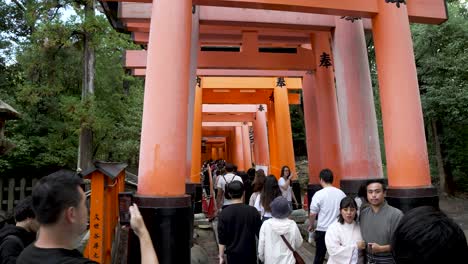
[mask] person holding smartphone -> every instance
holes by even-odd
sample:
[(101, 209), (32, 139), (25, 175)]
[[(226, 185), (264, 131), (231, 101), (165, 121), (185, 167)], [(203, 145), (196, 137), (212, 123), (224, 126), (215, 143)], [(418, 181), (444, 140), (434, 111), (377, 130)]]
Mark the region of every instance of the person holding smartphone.
[(296, 199), (294, 195), (293, 195), (291, 183), (292, 179), (292, 173), (289, 167), (287, 166), (283, 166), (281, 170), (281, 176), (279, 180), (278, 179), (278, 184), (282, 193), (282, 196), (287, 199), (291, 207), (292, 210), (293, 208), (293, 200), (296, 205), (298, 204)]

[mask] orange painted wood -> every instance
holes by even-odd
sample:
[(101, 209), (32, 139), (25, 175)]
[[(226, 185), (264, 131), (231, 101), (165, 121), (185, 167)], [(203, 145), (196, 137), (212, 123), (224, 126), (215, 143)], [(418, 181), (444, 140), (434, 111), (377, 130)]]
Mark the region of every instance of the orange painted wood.
[(104, 263), (105, 257), (105, 251), (106, 247), (105, 242), (105, 228), (106, 224), (105, 219), (105, 207), (106, 203), (105, 196), (105, 181), (107, 177), (101, 173), (96, 171), (91, 174), (91, 186), (90, 209), (90, 214), (89, 218), (90, 224), (90, 235), (88, 244), (89, 258), (90, 259), (99, 263)]
[[(298, 48), (298, 54), (285, 54), (263, 53), (255, 51), (250, 53), (242, 52), (215, 52), (199, 51), (198, 60), (198, 69), (235, 69), (280, 70), (311, 70), (315, 69), (313, 53), (309, 50), (302, 48)], [(145, 50), (127, 50), (124, 55), (125, 59), (124, 64), (126, 68), (133, 69), (146, 68), (147, 60)]]
[[(277, 76), (273, 77), (202, 77), (202, 88), (225, 89), (275, 89), (277, 81)], [(302, 85), (301, 78), (295, 77), (297, 78), (284, 78), (286, 83), (288, 84), (288, 89), (301, 89)]]
[(320, 129), (319, 125), (317, 103), (318, 99), (316, 95), (318, 87), (316, 81), (314, 73), (310, 72), (303, 76), (303, 91), (304, 117), (308, 160), (309, 176), (309, 184), (320, 184), (319, 174), (322, 167), (321, 162), (321, 150), (320, 152), (321, 145), (319, 129)]
[[(267, 104), (269, 101), (269, 97), (271, 96), (272, 90), (263, 89), (250, 92), (241, 92), (241, 89), (205, 89), (203, 92), (203, 104)], [(290, 104), (300, 104), (300, 94), (294, 93), (288, 93), (288, 100)]]
[(274, 174), (278, 178), (280, 174), (279, 154), (278, 153), (279, 149), (279, 145), (277, 140), (276, 117), (275, 118), (276, 112), (275, 105), (273, 102), (269, 102), (267, 106), (268, 107), (267, 116), (267, 127), (268, 133), (269, 151), (269, 155), (270, 165), (269, 169), (268, 174)]
[(252, 122), (254, 121), (255, 115), (252, 113), (232, 114), (234, 113), (223, 114), (207, 113), (203, 113), (202, 117), (202, 121), (205, 122)]
[(329, 168), (333, 171), (334, 177), (333, 186), (339, 187), (342, 174), (342, 161), (340, 139), (340, 130), (336, 94), (334, 75), (334, 66), (324, 67), (320, 67), (321, 61), (321, 56), (324, 52), (329, 55), (331, 60), (332, 65), (334, 65), (333, 55), (330, 47), (331, 39), (331, 34), (320, 32), (311, 35), (311, 40), (316, 56), (317, 71), (316, 72), (316, 92), (318, 116), (318, 122), (320, 137), (320, 145), (321, 169)]
[(104, 231), (104, 263), (111, 263), (111, 248), (114, 235), (113, 229), (115, 226), (115, 207), (114, 202), (116, 201), (115, 196), (113, 190), (118, 188), (117, 186), (111, 187), (113, 185), (114, 181), (106, 176), (105, 197), (105, 205), (104, 203), (105, 210), (104, 221), (103, 225)]
[(192, 150), (191, 148), (192, 153), (191, 168), (190, 181), (193, 183), (199, 183), (201, 179), (200, 178), (200, 171), (202, 162), (201, 157), (202, 123), (202, 95), (203, 91), (199, 86), (195, 87), (194, 113), (193, 121), (192, 142)]
[[(382, 114), (389, 186), (393, 188), (409, 188), (430, 186), (431, 182), (426, 141), (422, 111), (419, 92), (417, 75), (410, 29), (406, 13), (406, 7), (404, 6), (397, 10), (383, 3), (379, 5), (380, 13), (373, 20), (373, 33), (375, 46)], [(397, 42), (391, 41), (398, 38)]]
[(367, 53), (366, 40), (361, 20), (351, 23), (337, 18), (334, 34), (334, 52), (336, 87), (338, 102), (338, 107), (340, 110), (340, 123), (343, 164), (343, 172), (342, 179), (350, 180), (354, 179), (383, 178), (380, 148), (372, 87)]
[(242, 137), (243, 145), (242, 143), (243, 149), (244, 171), (246, 171), (250, 168), (252, 167), (252, 162), (251, 147), (249, 133), (249, 126), (247, 125), (242, 125)]
[(243, 143), (242, 126), (236, 126), (235, 129), (235, 135), (233, 147), (234, 147), (234, 156), (233, 163), (238, 167), (238, 171), (243, 171), (245, 170), (244, 161), (244, 155), (243, 150), (244, 152)]
[[(291, 124), (289, 107), (288, 98), (288, 92), (286, 87), (276, 87), (274, 90), (275, 120), (276, 131), (278, 146), (281, 146), (278, 152), (278, 157), (279, 167), (288, 166), (290, 169), (293, 176), (293, 179), (297, 179), (297, 175), (295, 165), (294, 151), (293, 144)], [(275, 176), (279, 177), (281, 174)], [(288, 85), (287, 81), (285, 85)]]
[(253, 121), (254, 135), (254, 142), (255, 164), (258, 165), (269, 166), (269, 156), (268, 139), (268, 135), (266, 119), (266, 106), (264, 106), (265, 111), (257, 111), (255, 114), (255, 120)]
[(150, 45), (148, 46), (147, 73), (145, 81), (145, 88), (140, 153), (138, 194), (142, 195), (172, 197), (184, 195), (187, 169), (187, 131), (188, 109), (188, 90), (190, 71), (190, 58), (192, 19), (192, 0), (158, 0), (158, 4), (152, 6), (152, 13), (150, 37)]

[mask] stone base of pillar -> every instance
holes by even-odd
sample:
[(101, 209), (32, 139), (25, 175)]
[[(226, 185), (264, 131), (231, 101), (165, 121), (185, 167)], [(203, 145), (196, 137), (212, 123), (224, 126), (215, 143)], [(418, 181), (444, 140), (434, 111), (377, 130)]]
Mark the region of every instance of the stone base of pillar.
[[(321, 185), (319, 184), (309, 184), (308, 187), (307, 191), (308, 201), (308, 207), (310, 207), (310, 204), (312, 200), (313, 195), (318, 191), (322, 189)], [(310, 211), (310, 208), (309, 209)]]
[(437, 189), (432, 186), (430, 187), (422, 188), (400, 189), (395, 189), (389, 188), (387, 191), (386, 199), (389, 204), (403, 211), (404, 213), (416, 207), (428, 205), (434, 207), (439, 208), (439, 197), (437, 191)]
[[(191, 263), (191, 246), (193, 227), (193, 216), (190, 196), (186, 195), (177, 197), (152, 197), (135, 195), (134, 201), (139, 207), (158, 255), (159, 263), (163, 264), (182, 263)], [(139, 241), (136, 235), (131, 231), (129, 234), (127, 263), (141, 263), (140, 246)]]
[(293, 209), (302, 209), (302, 205), (301, 200), (302, 202), (301, 192), (301, 188), (300, 184), (298, 180), (294, 180), (293, 182), (292, 180), (292, 188), (293, 194), (296, 199), (298, 202), (298, 204), (293, 204)]
[(194, 214), (201, 213), (202, 211), (202, 206), (201, 202), (202, 198), (202, 185), (199, 183), (186, 183), (186, 194), (191, 196), (192, 205), (194, 212)]
[(358, 193), (359, 189), (362, 184), (366, 184), (367, 181), (373, 179), (385, 180), (384, 181), (386, 185), (387, 183), (387, 179), (379, 178), (369, 178), (365, 179), (357, 179), (341, 180), (340, 183), (340, 187), (343, 192), (348, 195), (356, 196)]

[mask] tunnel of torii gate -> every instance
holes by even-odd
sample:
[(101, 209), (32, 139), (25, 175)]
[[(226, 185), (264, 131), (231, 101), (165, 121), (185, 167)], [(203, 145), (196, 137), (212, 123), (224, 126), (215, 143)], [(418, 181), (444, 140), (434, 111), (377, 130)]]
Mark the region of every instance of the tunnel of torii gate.
[[(424, 204), (438, 205), (437, 191), (431, 186), (424, 127), (409, 23), (441, 24), (448, 19), (444, 0), (356, 0), (352, 1), (334, 0), (157, 0), (142, 0), (114, 1), (100, 0), (110, 22), (116, 30), (131, 33), (134, 42), (142, 45), (145, 49), (125, 52), (125, 66), (136, 76), (145, 77), (145, 89), (140, 151), (139, 184), (135, 198), (149, 227), (161, 263), (190, 263), (190, 253), (193, 216), (191, 195), (199, 181), (198, 175), (202, 157), (222, 157), (248, 168), (252, 158), (256, 163), (268, 165), (277, 175), (279, 166), (286, 164), (295, 169), (288, 104), (299, 102), (298, 90), (302, 90), (308, 154), (310, 191), (317, 187), (319, 171), (324, 168), (333, 169), (337, 184), (348, 193), (353, 193), (364, 180), (383, 176), (366, 45), (366, 34), (372, 35), (375, 48), (385, 145), (386, 168), (389, 188), (386, 196), (389, 203), (404, 210)], [(139, 250), (130, 242), (129, 256), (135, 264), (139, 257)], [(210, 154), (201, 153), (202, 138), (211, 148)], [(254, 147), (249, 146), (249, 129), (252, 125), (254, 136)]]

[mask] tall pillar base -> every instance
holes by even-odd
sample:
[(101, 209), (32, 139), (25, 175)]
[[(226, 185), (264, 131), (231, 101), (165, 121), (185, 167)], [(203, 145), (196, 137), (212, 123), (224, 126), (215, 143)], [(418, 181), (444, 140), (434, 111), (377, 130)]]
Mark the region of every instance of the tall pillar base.
[(387, 184), (387, 179), (379, 178), (368, 178), (366, 179), (342, 179), (340, 182), (340, 187), (343, 192), (347, 195), (356, 196), (358, 193), (359, 189), (362, 184), (367, 184), (365, 183), (369, 180), (375, 179), (384, 180), (385, 184)]
[(318, 191), (322, 189), (321, 185), (319, 184), (309, 184), (308, 187), (307, 191), (308, 199), (308, 206), (310, 211), (310, 204), (312, 200), (313, 195)]
[[(187, 264), (191, 263), (191, 246), (193, 225), (191, 219), (193, 216), (190, 196), (186, 195), (175, 197), (152, 197), (136, 195), (133, 200), (138, 206), (145, 222), (158, 255), (159, 263), (164, 264), (169, 264), (176, 263)], [(129, 233), (128, 254), (127, 263), (141, 263), (140, 246), (139, 241), (136, 235), (131, 231)]]
[(416, 207), (429, 205), (439, 209), (439, 197), (437, 191), (437, 189), (432, 186), (430, 187), (422, 188), (400, 189), (395, 189), (389, 188), (387, 191), (386, 199), (389, 204), (403, 211), (404, 213)]

